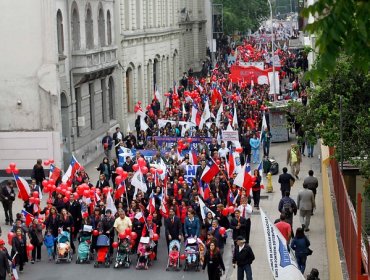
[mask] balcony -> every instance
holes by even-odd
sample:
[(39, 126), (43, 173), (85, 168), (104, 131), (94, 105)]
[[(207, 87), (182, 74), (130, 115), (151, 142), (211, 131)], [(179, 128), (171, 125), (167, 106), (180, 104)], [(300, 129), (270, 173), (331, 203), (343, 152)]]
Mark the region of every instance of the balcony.
[(76, 74), (87, 74), (107, 69), (114, 68), (118, 64), (117, 53), (117, 46), (106, 46), (108, 47), (103, 47), (95, 49), (89, 50), (78, 50), (72, 52), (72, 62), (73, 72)]

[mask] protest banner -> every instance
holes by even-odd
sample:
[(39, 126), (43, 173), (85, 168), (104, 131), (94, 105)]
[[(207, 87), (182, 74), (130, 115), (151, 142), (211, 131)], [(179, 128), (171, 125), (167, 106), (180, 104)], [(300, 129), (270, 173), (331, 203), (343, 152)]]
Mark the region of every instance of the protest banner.
[(189, 184), (190, 184), (192, 179), (196, 177), (196, 172), (199, 165), (187, 165), (186, 168), (184, 176), (184, 180)]
[(225, 141), (239, 141), (238, 131), (236, 130), (222, 130), (222, 140)]

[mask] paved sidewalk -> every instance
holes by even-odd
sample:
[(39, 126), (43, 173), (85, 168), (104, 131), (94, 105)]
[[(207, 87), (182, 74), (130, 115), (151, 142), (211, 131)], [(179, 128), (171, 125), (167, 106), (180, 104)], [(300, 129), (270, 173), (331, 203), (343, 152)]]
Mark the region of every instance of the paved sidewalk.
[[(318, 178), (319, 182), (319, 186), (316, 198), (316, 209), (311, 219), (310, 227), (310, 231), (306, 233), (311, 243), (311, 248), (313, 251), (313, 255), (308, 257), (305, 272), (305, 276), (310, 272), (312, 268), (317, 268), (320, 273), (320, 279), (324, 280), (329, 279), (328, 270), (328, 260), (327, 256), (324, 219), (324, 214), (321, 183), (320, 161), (318, 157), (320, 153), (317, 144), (313, 158), (303, 157), (299, 177), (291, 191), (291, 196), (296, 202), (299, 189), (301, 191), (304, 178), (308, 176), (308, 172), (311, 168), (314, 172), (314, 176)], [(256, 258), (252, 265), (253, 277), (254, 280), (259, 280), (274, 279), (268, 264), (263, 228), (259, 211), (255, 210), (252, 216), (252, 221), (250, 243)], [(282, 168), (286, 166), (286, 152), (293, 140), (291, 135), (291, 142), (283, 143), (272, 143), (270, 151), (270, 157), (275, 159), (279, 164), (279, 174), (273, 176), (273, 183), (274, 193), (268, 193), (263, 189), (260, 196), (267, 196), (267, 199), (261, 199), (260, 206), (273, 223), (280, 215), (278, 209), (278, 205), (281, 198), (280, 185), (277, 181), (279, 176), (282, 172)], [(296, 228), (300, 226), (298, 213), (294, 218), (293, 223), (293, 228), (295, 233)], [(232, 280), (237, 278), (236, 269), (231, 268), (228, 274)], [(266, 185), (267, 181), (264, 177), (264, 184)], [(257, 167), (254, 165), (251, 170)], [(290, 172), (290, 167), (287, 171)]]

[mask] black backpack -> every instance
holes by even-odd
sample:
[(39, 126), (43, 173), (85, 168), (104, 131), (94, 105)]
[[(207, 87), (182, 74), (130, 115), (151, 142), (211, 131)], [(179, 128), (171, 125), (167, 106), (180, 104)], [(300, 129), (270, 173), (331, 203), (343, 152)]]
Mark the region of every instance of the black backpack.
[(292, 217), (293, 213), (293, 208), (292, 204), (290, 200), (284, 200), (282, 211), (282, 213), (284, 213), (287, 218), (288, 218)]

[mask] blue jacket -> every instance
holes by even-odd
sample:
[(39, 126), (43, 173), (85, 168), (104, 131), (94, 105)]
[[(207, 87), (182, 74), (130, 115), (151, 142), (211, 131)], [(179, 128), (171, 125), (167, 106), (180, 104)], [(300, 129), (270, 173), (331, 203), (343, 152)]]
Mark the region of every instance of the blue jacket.
[(307, 256), (308, 250), (309, 245), (310, 247), (310, 241), (306, 238), (308, 237), (298, 238), (295, 237), (291, 243), (290, 247), (294, 250), (296, 255), (301, 256)]
[(252, 149), (258, 149), (260, 145), (260, 143), (259, 139), (251, 138), (250, 141), (250, 145)]
[(50, 247), (49, 248), (54, 246), (54, 241), (56, 238), (55, 239), (53, 235), (45, 235), (44, 239), (44, 243), (46, 247)]
[(193, 221), (192, 221), (187, 217), (185, 220), (184, 228), (185, 230), (185, 235), (190, 236), (195, 236), (199, 237), (200, 235), (200, 222), (198, 218), (196, 217), (195, 216)]

